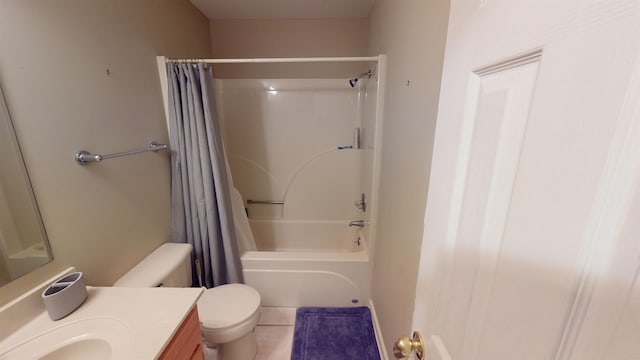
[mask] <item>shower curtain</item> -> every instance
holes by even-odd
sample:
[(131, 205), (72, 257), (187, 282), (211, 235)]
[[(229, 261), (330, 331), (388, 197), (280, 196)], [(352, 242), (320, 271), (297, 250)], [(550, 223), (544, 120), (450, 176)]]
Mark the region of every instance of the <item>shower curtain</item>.
[(229, 175), (225, 163), (224, 151), (216, 111), (212, 71), (210, 67), (201, 64), (167, 63), (169, 97), (170, 131), (172, 182), (171, 186), (172, 200), (172, 242), (191, 243), (194, 250), (194, 284), (202, 281), (201, 285), (209, 288), (223, 284), (243, 282), (241, 265), (238, 251), (231, 204)]

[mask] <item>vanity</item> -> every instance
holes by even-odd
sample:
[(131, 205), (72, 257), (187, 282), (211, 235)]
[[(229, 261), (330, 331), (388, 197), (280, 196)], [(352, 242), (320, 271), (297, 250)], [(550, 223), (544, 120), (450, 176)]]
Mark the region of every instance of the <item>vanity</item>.
[(94, 360), (121, 359), (158, 359), (187, 360), (204, 358), (196, 304), (204, 289), (199, 288), (153, 288), (87, 287), (87, 298), (81, 306), (69, 315), (56, 321), (50, 319), (40, 297), (42, 290), (57, 278), (74, 271), (70, 268), (38, 286), (0, 309), (0, 360), (27, 359), (53, 360), (58, 359), (90, 359)]

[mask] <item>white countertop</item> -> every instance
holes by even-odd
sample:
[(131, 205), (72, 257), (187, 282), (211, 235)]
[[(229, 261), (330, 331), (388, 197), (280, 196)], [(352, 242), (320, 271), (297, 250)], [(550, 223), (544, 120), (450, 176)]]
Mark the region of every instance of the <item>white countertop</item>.
[(57, 321), (52, 321), (43, 306), (40, 313), (33, 314), (32, 318), (24, 323), (5, 338), (0, 340), (0, 354), (4, 353), (48, 331), (77, 323), (89, 319), (114, 319), (123, 326), (123, 330), (126, 334), (127, 349), (124, 353), (127, 359), (155, 359), (160, 355), (203, 292), (203, 288), (134, 288), (112, 287), (93, 287), (87, 286), (88, 296), (84, 303), (71, 314)]

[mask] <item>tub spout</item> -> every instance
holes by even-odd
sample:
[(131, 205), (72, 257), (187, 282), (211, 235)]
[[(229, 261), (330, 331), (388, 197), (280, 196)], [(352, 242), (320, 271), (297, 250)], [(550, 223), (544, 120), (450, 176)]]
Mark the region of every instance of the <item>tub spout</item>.
[(365, 225), (365, 221), (363, 220), (352, 220), (354, 221), (350, 221), (348, 225), (349, 225), (349, 227), (357, 226), (358, 227), (364, 227)]

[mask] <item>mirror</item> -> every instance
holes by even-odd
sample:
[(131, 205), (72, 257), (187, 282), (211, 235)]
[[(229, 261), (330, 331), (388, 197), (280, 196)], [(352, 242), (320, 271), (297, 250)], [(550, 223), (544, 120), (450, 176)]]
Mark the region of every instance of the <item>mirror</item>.
[(51, 253), (44, 228), (24, 163), (4, 96), (0, 87), (0, 286), (23, 275), (48, 262), (52, 259)]

